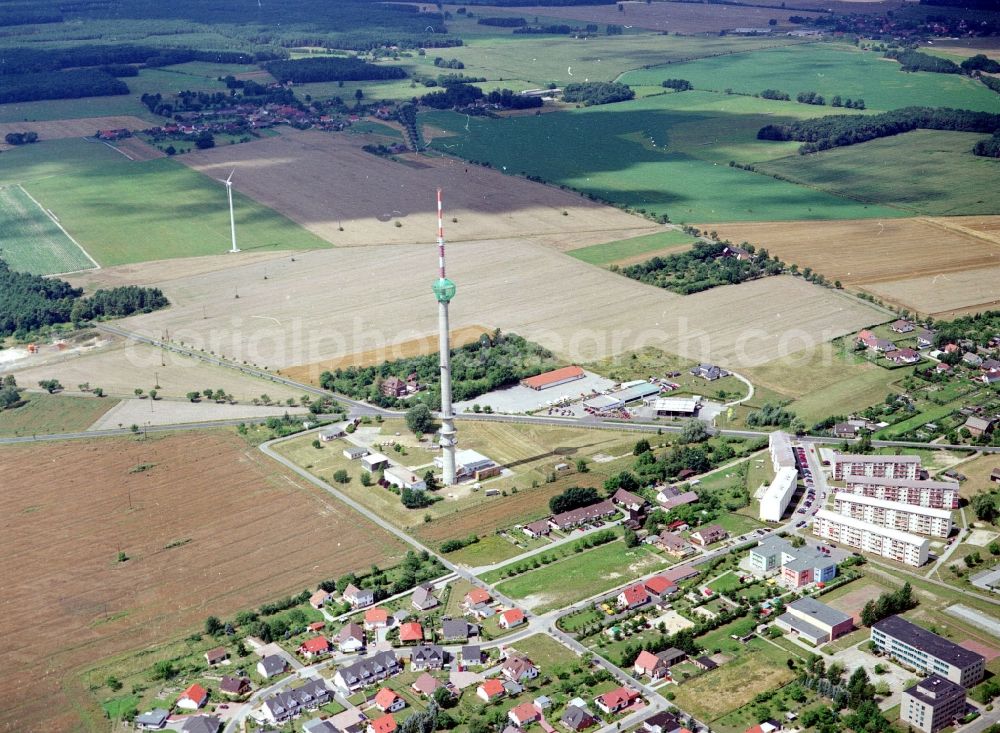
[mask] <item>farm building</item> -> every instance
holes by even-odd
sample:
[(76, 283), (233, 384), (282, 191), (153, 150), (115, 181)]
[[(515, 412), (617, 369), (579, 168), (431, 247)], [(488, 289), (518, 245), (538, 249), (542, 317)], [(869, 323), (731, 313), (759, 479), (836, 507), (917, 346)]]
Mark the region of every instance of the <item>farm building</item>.
[[(457, 480), (480, 480), (499, 475), (503, 468), (489, 458), (473, 450), (466, 450), (457, 451), (455, 458)], [(434, 464), (436, 468), (443, 469), (443, 457), (439, 456), (434, 458)]]
[(349, 446), (343, 450), (343, 455), (350, 460), (355, 460), (366, 456), (370, 453), (367, 448), (360, 446)]
[(656, 398), (650, 403), (657, 416), (666, 417), (696, 417), (701, 407), (701, 397), (697, 396), (689, 397)]
[(778, 472), (771, 484), (766, 488), (759, 502), (759, 516), (762, 521), (779, 521), (787, 508), (792, 496), (795, 492), (797, 484), (798, 472), (796, 468), (783, 467)]
[(966, 421), (963, 427), (968, 430), (973, 437), (979, 437), (987, 435), (993, 431), (995, 422), (991, 419), (982, 418), (974, 416), (970, 416)]
[(389, 483), (401, 489), (409, 489), (419, 491), (426, 490), (426, 481), (405, 467), (395, 466), (388, 466), (383, 473), (384, 479)]
[(729, 376), (729, 372), (715, 365), (703, 363), (692, 368), (690, 372), (693, 376), (697, 376), (711, 382), (723, 377)]
[(375, 452), (362, 456), (361, 461), (363, 468), (368, 471), (373, 472), (382, 469), (389, 465), (389, 458), (383, 454)]
[(581, 379), (585, 376), (584, 370), (577, 366), (573, 365), (543, 373), (536, 376), (521, 380), (521, 385), (537, 391), (564, 384), (570, 382)]
[(624, 408), (627, 404), (659, 394), (661, 390), (659, 385), (644, 381), (628, 384), (622, 389), (606, 395), (600, 395), (583, 403), (586, 408), (597, 411), (606, 411)]

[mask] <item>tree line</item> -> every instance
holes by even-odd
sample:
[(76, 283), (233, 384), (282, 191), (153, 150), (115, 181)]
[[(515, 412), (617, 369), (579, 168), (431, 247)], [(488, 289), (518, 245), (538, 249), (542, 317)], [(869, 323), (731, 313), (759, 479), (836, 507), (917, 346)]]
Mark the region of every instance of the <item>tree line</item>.
[(756, 251), (747, 259), (724, 256), (727, 245), (717, 242), (698, 242), (689, 251), (661, 257), (655, 257), (643, 262), (621, 268), (617, 270), (627, 277), (684, 295), (703, 291), (720, 285), (740, 283), (768, 275), (779, 275), (783, 269), (780, 262), (771, 259), (765, 249)]
[(901, 65), (901, 70), (905, 72), (924, 71), (935, 73), (960, 74), (964, 69), (951, 60), (913, 50), (890, 50), (885, 54), (885, 58), (897, 60)]
[(522, 17), (482, 17), (476, 21), (480, 25), (495, 27), (510, 27), (508, 28), (521, 27), (527, 25), (527, 20)]
[(96, 291), (90, 298), (84, 298), (82, 289), (73, 287), (65, 281), (11, 270), (6, 262), (0, 258), (0, 336), (23, 336), (44, 327), (105, 317), (122, 317), (138, 312), (148, 312), (170, 305), (159, 289), (141, 288), (134, 285)]
[(3, 83), (0, 87), (0, 104), (55, 99), (74, 99), (83, 97), (98, 96), (127, 95), (130, 90), (125, 83), (113, 76), (97, 69), (76, 69), (65, 71), (43, 72), (3, 76)]
[(262, 66), (281, 83), (289, 81), (300, 83), (335, 81), (386, 80), (406, 78), (406, 72), (401, 67), (395, 66), (371, 64), (356, 57), (323, 57), (292, 60), (271, 61)]
[(10, 48), (4, 50), (4, 62), (0, 67), (0, 75), (17, 75), (27, 73), (86, 67), (99, 67), (140, 64), (147, 66), (163, 66), (194, 61), (248, 64), (279, 57), (274, 53), (263, 52), (249, 53), (234, 51), (209, 51), (179, 48), (164, 49), (151, 46), (125, 44), (121, 45), (80, 45), (54, 49)]
[(34, 143), (38, 141), (38, 136), (37, 132), (31, 131), (25, 132), (15, 132), (7, 133), (4, 138), (6, 143), (13, 146), (16, 146)]
[(425, 105), (437, 109), (450, 109), (466, 107), (482, 101), (508, 109), (529, 109), (543, 106), (543, 100), (539, 97), (525, 96), (508, 89), (494, 90), (487, 94), (480, 88), (469, 84), (459, 82), (445, 84), (443, 90), (430, 93), (421, 97), (420, 102)]
[(992, 133), (1000, 129), (1000, 114), (948, 108), (933, 108), (912, 106), (870, 116), (854, 115), (836, 115), (764, 126), (758, 131), (757, 138), (762, 140), (797, 141), (806, 143), (799, 148), (800, 155), (858, 143), (920, 129)]

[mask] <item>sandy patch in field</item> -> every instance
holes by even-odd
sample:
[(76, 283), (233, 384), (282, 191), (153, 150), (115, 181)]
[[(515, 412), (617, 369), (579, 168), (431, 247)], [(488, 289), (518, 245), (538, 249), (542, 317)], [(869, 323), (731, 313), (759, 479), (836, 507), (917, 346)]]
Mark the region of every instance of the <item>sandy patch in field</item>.
[[(449, 248), (448, 273), (458, 284), (458, 293), (449, 310), (453, 329), (482, 324), (516, 332), (543, 345), (571, 362), (589, 362), (651, 345), (693, 359), (711, 359), (735, 367), (759, 364), (884, 320), (887, 316), (854, 298), (789, 277), (774, 277), (682, 297), (592, 266), (539, 245), (509, 239), (460, 243)], [(240, 266), (162, 282), (143, 276), (143, 266), (130, 266), (129, 277), (140, 283), (161, 287), (174, 305), (168, 309), (123, 320), (121, 325), (161, 339), (163, 334), (232, 359), (275, 368), (310, 365), (427, 336), (437, 329), (437, 308), (429, 287), (436, 277), (437, 259), (433, 245), (401, 245), (392, 248), (364, 247), (305, 252), (290, 258)]]
[(531, 594), (519, 600), (520, 604), (529, 609), (533, 609), (552, 602), (555, 598), (554, 596), (543, 594)]
[(153, 402), (148, 399), (126, 399), (121, 401), (87, 429), (91, 431), (116, 428), (120, 426), (143, 425), (161, 425), (202, 422), (216, 420), (256, 418), (275, 416), (279, 417), (285, 414), (305, 414), (307, 409), (299, 407), (277, 407), (255, 406), (251, 404), (219, 404), (203, 401), (199, 403), (159, 400)]
[[(110, 396), (132, 397), (136, 387), (147, 391), (159, 384), (158, 394), (162, 397), (185, 398), (186, 392), (222, 389), (239, 402), (248, 402), (265, 393), (274, 400), (284, 402), (288, 397), (299, 398), (302, 391), (187, 357), (130, 341), (81, 355), (70, 355), (66, 358), (12, 371), (19, 383), (33, 385), (43, 379), (58, 379), (70, 392), (86, 381), (93, 387), (101, 387)], [(152, 409), (154, 413), (162, 403), (157, 401)], [(151, 410), (147, 401), (145, 410)]]
[(696, 624), (682, 616), (676, 610), (670, 610), (650, 621), (654, 628), (658, 627), (663, 622), (667, 634), (673, 634), (688, 628), (692, 628)]
[(885, 589), (877, 584), (869, 583), (863, 587), (852, 591), (831, 601), (822, 598), (824, 603), (844, 613), (851, 614), (854, 619), (856, 625), (860, 625), (860, 613), (867, 601), (876, 599)]
[[(27, 132), (32, 131), (38, 133), (40, 140), (45, 140), (92, 136), (100, 129), (119, 129), (140, 130), (149, 128), (152, 123), (130, 115), (99, 117), (45, 121), (6, 122), (0, 124), (0, 142), (5, 135), (12, 132)], [(12, 147), (1, 142), (0, 149), (8, 149)]]
[(965, 543), (975, 546), (984, 547), (988, 545), (998, 537), (1000, 533), (985, 530), (975, 529), (970, 534)]
[(234, 186), (243, 193), (291, 218), (309, 231), (338, 246), (435, 242), (437, 234), (435, 188), (443, 188), (446, 237), (452, 242), (522, 236), (554, 236), (557, 243), (574, 233), (601, 233), (607, 241), (618, 239), (622, 230), (656, 231), (656, 224), (565, 191), (447, 157), (407, 156), (404, 164), (363, 152), (361, 136), (334, 134), (312, 131), (284, 131), (281, 135), (245, 145), (222, 146), (181, 156), (180, 161), (212, 177), (224, 177), (235, 168)]
[(787, 262), (811, 268), (831, 281), (839, 280), (847, 287), (856, 287), (912, 310), (936, 315), (963, 309), (985, 309), (1000, 299), (1000, 216), (943, 218), (920, 217), (908, 219), (819, 222), (769, 222), (710, 225), (721, 237), (765, 247)]

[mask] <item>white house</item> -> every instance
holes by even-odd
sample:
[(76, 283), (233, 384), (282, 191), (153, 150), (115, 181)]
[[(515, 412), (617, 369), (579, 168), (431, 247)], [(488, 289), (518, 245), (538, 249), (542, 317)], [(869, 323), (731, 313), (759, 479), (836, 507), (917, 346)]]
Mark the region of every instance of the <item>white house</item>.
[(426, 482), (423, 479), (413, 472), (406, 468), (397, 466), (390, 466), (384, 469), (383, 476), (387, 482), (401, 489), (409, 489), (417, 491), (427, 490)]

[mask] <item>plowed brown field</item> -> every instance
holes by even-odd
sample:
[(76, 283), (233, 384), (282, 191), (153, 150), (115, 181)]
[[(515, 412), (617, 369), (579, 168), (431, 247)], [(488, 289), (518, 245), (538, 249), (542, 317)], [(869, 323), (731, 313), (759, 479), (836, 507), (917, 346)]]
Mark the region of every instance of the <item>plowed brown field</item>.
[[(83, 728), (73, 705), (92, 705), (73, 672), (105, 657), (177, 637), (200, 625), (209, 613), (222, 617), (312, 585), (320, 580), (379, 563), (394, 563), (404, 552), (400, 542), (251, 449), (232, 432), (202, 432), (138, 440), (117, 439), (0, 447), (0, 472), (8, 479), (0, 496), (0, 577), (4, 578), (0, 606), (0, 694), (6, 702), (0, 712), (0, 729), (11, 731), (75, 731)], [(128, 553), (128, 562), (115, 562), (118, 550)], [(137, 464), (152, 464), (148, 471), (130, 472)]]

